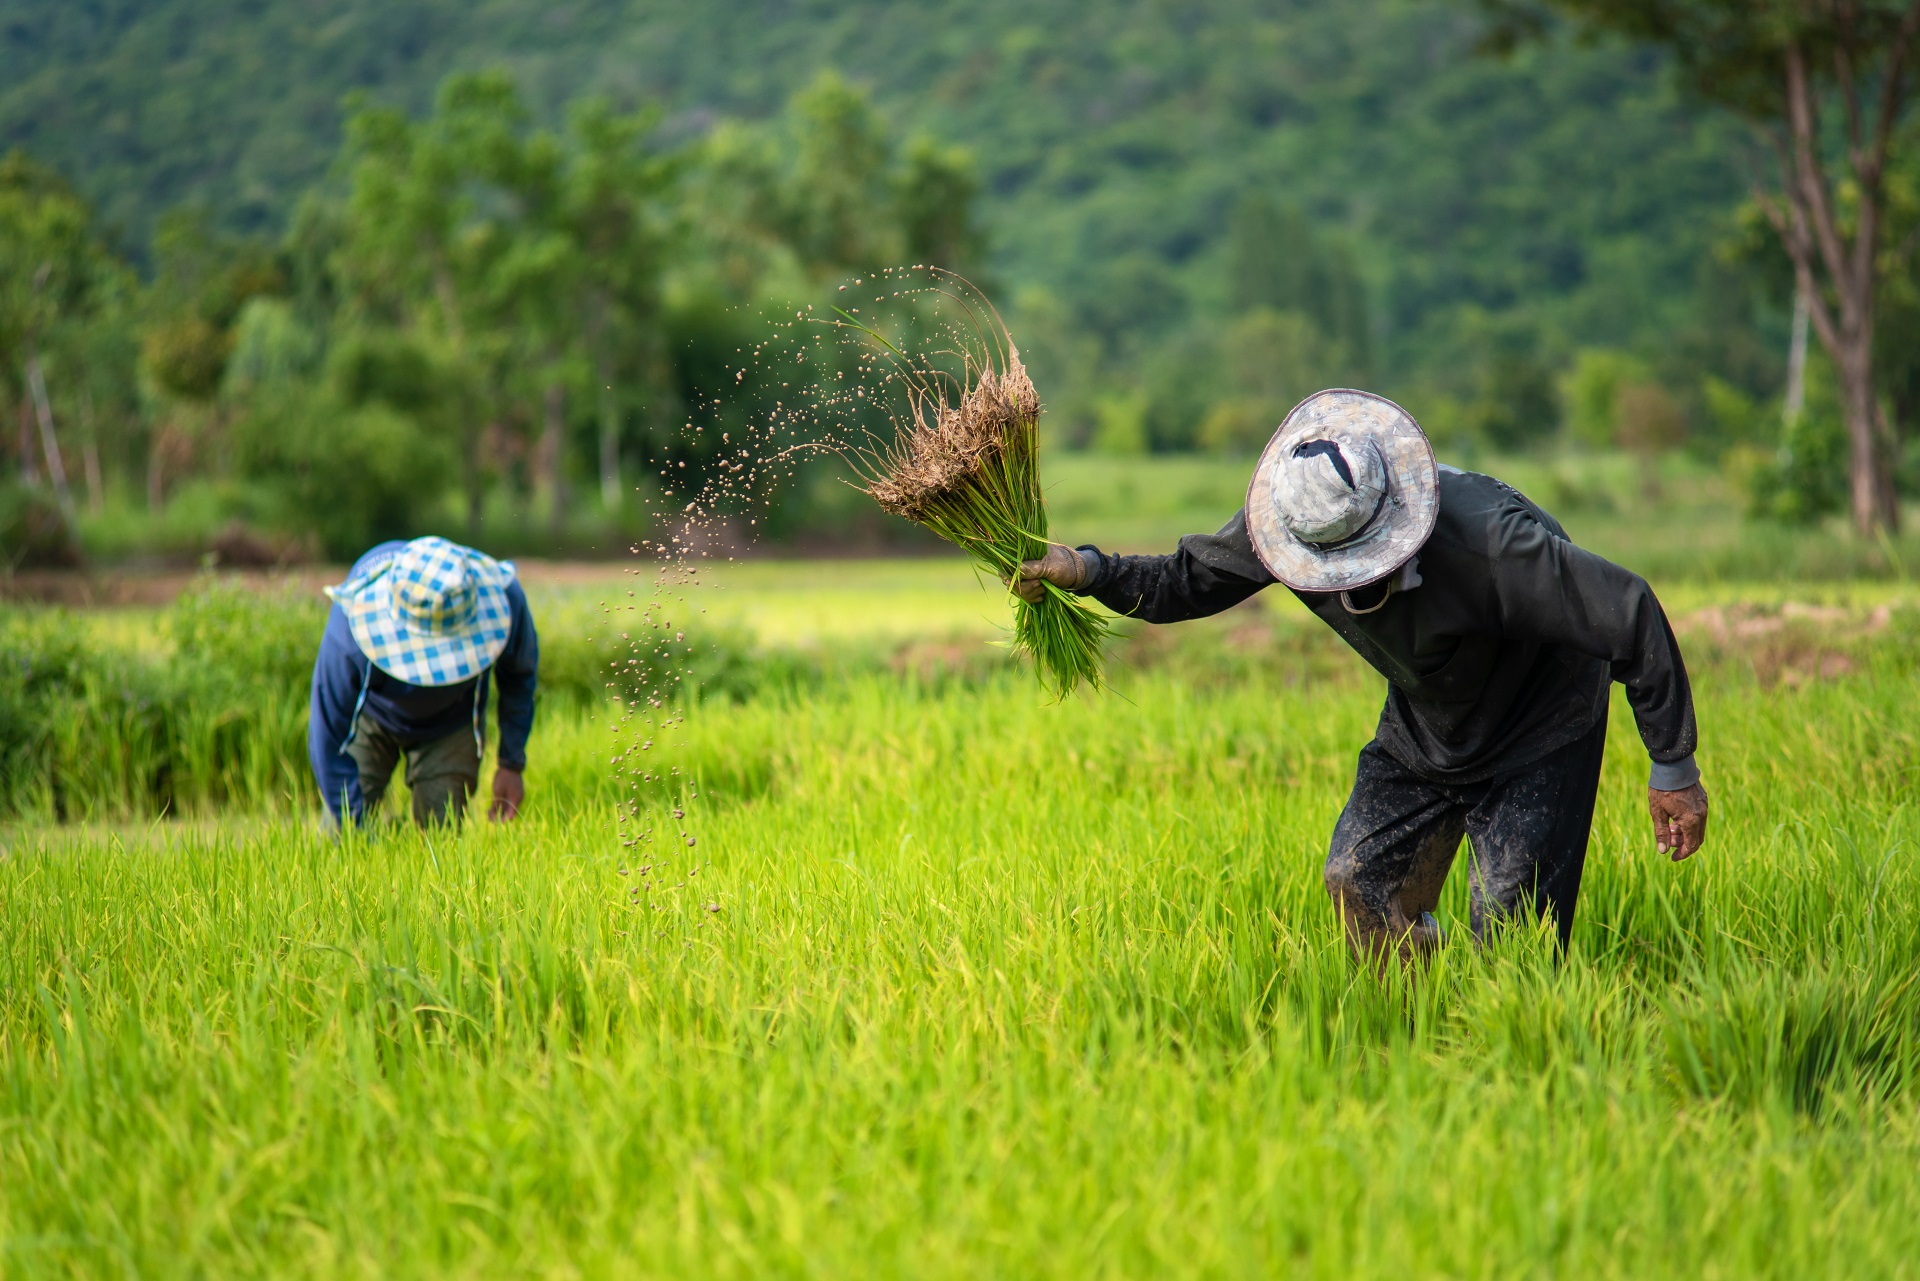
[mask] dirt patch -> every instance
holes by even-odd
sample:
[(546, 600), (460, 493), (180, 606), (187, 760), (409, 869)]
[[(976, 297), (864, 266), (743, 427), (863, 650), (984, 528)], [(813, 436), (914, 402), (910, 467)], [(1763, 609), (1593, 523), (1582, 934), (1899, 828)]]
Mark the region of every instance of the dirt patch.
[[(157, 607), (167, 606), (204, 573), (178, 567), (100, 571), (28, 570), (0, 579), (0, 601), (60, 606), (77, 609), (100, 608)], [(263, 592), (276, 592), (289, 587), (318, 592), (322, 586), (342, 581), (343, 571), (336, 567), (309, 566), (296, 570), (263, 569), (220, 571), (220, 578), (254, 587)]]
[(1838, 679), (1852, 673), (1863, 662), (1863, 650), (1888, 632), (1893, 621), (1893, 608), (1884, 604), (1868, 609), (1787, 601), (1779, 604), (1736, 603), (1705, 608), (1672, 620), (1691, 664), (1732, 663), (1748, 665), (1762, 685), (1797, 687), (1810, 681)]

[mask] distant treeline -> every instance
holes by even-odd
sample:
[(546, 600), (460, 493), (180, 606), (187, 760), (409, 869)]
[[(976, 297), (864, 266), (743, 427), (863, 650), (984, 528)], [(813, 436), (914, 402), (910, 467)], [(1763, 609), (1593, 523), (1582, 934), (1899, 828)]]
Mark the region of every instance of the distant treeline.
[[(976, 5), (899, 13), (849, 4), (792, 12), (720, 3), (695, 12), (585, 4), (559, 25), (503, 0), (471, 31), (457, 6), (349, 6), (322, 31), (280, 5), (180, 9), (165, 30), (130, 10), (87, 30), (31, 0), (0, 51), (0, 131), (33, 144), (0, 167), (0, 393), (13, 418), (0, 437), (0, 565), (93, 555), (345, 556), (378, 536), (435, 527), (511, 551), (617, 549), (645, 530), (641, 486), (664, 470), (696, 480), (713, 465), (718, 436), (778, 399), (778, 387), (741, 369), (765, 322), (878, 265), (931, 262), (969, 273), (999, 300), (1041, 387), (1053, 444), (1114, 452), (1252, 449), (1296, 398), (1325, 384), (1360, 383), (1401, 399), (1455, 456), (1567, 440), (1652, 454), (1680, 446), (1734, 466), (1759, 511), (1815, 516), (1841, 501), (1844, 455), (1830, 378), (1815, 354), (1804, 414), (1782, 429), (1791, 291), (1783, 261), (1743, 199), (1738, 132), (1673, 99), (1657, 59), (1620, 49), (1550, 48), (1504, 64), (1474, 54), (1474, 21), (1446, 5), (1208, 2), (1181, 14), (1126, 4), (1097, 15), (1038, 0), (990, 40)], [(815, 463), (755, 532), (872, 541), (901, 536)], [(1884, 290), (1887, 404), (1904, 439), (1920, 405), (1920, 293), (1909, 252)], [(454, 75), (422, 106), (412, 62), (353, 61), (383, 41), (510, 59), (513, 71)], [(222, 69), (208, 28), (222, 12), (222, 49), (282, 64), (305, 114), (262, 113), (254, 78)], [(329, 127), (336, 88), (356, 82), (405, 91), (356, 98)], [(617, 46), (639, 80), (610, 84), (603, 60)], [(797, 69), (838, 64), (860, 72), (862, 86)], [(1893, 244), (1910, 246), (1919, 208), (1901, 208)], [(155, 201), (198, 197), (154, 217)]]
[(0, 171), (0, 239), (6, 259), (0, 319), (20, 429), (8, 437), (18, 488), (46, 496), (52, 510), (26, 512), (38, 544), (59, 543), (83, 506), (111, 533), (114, 506), (144, 506), (150, 517), (135, 539), (166, 539), (158, 514), (184, 507), (202, 528), (224, 520), (229, 554), (241, 559), (289, 549), (345, 557), (375, 539), (438, 524), (475, 534), (497, 525), (514, 541), (602, 539), (612, 545), (647, 527), (631, 492), (644, 476), (714, 467), (724, 427), (743, 424), (777, 388), (738, 385), (770, 300), (810, 297), (867, 263), (913, 261), (967, 270), (979, 259), (973, 175), (966, 155), (924, 137), (897, 143), (860, 95), (832, 76), (820, 79), (772, 126), (720, 129), (694, 146), (660, 147), (652, 115), (582, 100), (557, 132), (536, 127), (504, 74), (453, 76), (425, 120), (368, 104), (353, 111), (338, 164), (341, 181), (302, 200), (281, 238), (233, 236), (196, 208), (172, 213), (155, 229), (150, 280), (109, 251), (86, 204), (59, 177), (16, 152)]

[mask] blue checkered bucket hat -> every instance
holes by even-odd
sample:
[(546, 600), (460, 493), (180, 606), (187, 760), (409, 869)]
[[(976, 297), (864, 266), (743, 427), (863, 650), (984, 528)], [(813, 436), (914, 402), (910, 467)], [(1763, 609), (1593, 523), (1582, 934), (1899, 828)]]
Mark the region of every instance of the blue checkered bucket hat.
[(440, 687), (471, 679), (490, 667), (505, 649), (511, 633), (511, 614), (505, 589), (515, 576), (514, 566), (439, 537), (411, 540), (392, 557), (325, 593), (344, 610), (355, 642), (374, 665), (395, 678), (417, 686)]

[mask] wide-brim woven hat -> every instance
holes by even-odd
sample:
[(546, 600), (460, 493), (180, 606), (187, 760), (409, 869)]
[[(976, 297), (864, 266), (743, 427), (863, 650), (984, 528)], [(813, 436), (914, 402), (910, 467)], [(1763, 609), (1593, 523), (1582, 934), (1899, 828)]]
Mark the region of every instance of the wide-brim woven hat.
[(1431, 534), (1438, 514), (1438, 471), (1430, 444), (1414, 419), (1398, 404), (1368, 392), (1332, 388), (1307, 397), (1288, 414), (1264, 450), (1250, 482), (1246, 512), (1253, 547), (1263, 564), (1281, 583), (1300, 591), (1337, 592), (1362, 587), (1388, 576), (1415, 554)]
[(506, 589), (515, 576), (514, 566), (437, 536), (412, 540), (391, 557), (325, 593), (344, 610), (354, 640), (373, 665), (401, 681), (424, 687), (447, 686), (478, 676), (499, 658), (511, 636), (511, 612)]

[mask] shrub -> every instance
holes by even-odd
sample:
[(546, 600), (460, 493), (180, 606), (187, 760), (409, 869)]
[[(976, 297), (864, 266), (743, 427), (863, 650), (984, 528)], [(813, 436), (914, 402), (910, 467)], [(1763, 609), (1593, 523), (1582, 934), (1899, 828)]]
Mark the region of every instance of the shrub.
[(51, 495), (43, 490), (30, 488), (16, 481), (0, 482), (0, 570), (45, 566), (72, 566), (80, 563), (80, 553), (72, 531)]
[(281, 509), (312, 525), (329, 555), (347, 560), (379, 540), (416, 535), (455, 475), (455, 461), (447, 444), (431, 435), (416, 418), (377, 401), (353, 407), (327, 391), (292, 389), (264, 399), (235, 427), (236, 448), (243, 470), (276, 493)]

